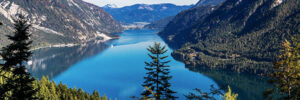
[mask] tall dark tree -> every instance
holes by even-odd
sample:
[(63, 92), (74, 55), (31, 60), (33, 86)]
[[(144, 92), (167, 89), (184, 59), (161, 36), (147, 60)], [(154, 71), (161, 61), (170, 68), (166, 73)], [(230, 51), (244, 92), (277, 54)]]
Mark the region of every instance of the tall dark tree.
[(150, 46), (146, 49), (151, 53), (147, 55), (153, 60), (150, 62), (145, 62), (146, 66), (145, 69), (149, 72), (145, 73), (147, 74), (147, 76), (143, 78), (145, 79), (143, 86), (148, 89), (142, 93), (143, 96), (147, 98), (154, 98), (157, 100), (164, 100), (175, 99), (176, 97), (172, 95), (175, 93), (175, 92), (170, 89), (171, 84), (168, 82), (171, 78), (169, 69), (170, 65), (165, 65), (171, 61), (164, 61), (168, 56), (163, 55), (168, 51), (164, 45), (163, 47), (159, 44), (161, 43), (154, 43), (154, 46)]
[(2, 84), (0, 92), (4, 94), (6, 94), (8, 91), (11, 92), (11, 96), (7, 97), (8, 98), (12, 100), (21, 100), (34, 99), (32, 98), (36, 91), (33, 86), (34, 79), (29, 75), (31, 74), (27, 72), (25, 67), (25, 63), (29, 60), (29, 58), (32, 54), (32, 52), (30, 52), (30, 46), (32, 42), (31, 40), (30, 42), (30, 34), (28, 31), (31, 25), (28, 22), (23, 15), (19, 15), (18, 18), (14, 19), (15, 25), (14, 23), (15, 32), (11, 35), (7, 35), (8, 39), (9, 39), (13, 42), (12, 43), (2, 49), (1, 55), (3, 59), (5, 62), (2, 68), (1, 69), (2, 72), (12, 72), (12, 77), (6, 77), (6, 82)]

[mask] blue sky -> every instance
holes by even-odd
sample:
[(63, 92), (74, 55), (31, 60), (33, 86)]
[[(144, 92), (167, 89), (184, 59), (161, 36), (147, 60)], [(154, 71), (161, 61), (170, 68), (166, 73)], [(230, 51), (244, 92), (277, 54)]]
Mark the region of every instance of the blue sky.
[(189, 5), (197, 3), (200, 0), (82, 0), (99, 6), (103, 6), (107, 4), (115, 4), (119, 7), (127, 6), (139, 3), (140, 5), (140, 3), (145, 4), (155, 4), (166, 3), (170, 3), (178, 5)]

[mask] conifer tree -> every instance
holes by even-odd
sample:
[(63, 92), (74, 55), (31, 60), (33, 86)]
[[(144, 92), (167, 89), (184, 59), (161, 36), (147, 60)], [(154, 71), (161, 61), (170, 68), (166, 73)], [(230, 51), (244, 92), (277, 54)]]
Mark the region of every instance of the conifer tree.
[(265, 92), (265, 96), (269, 98), (271, 98), (273, 97), (269, 95), (275, 92), (273, 91), (279, 90), (280, 94), (282, 94), (282, 95), (284, 99), (295, 100), (299, 100), (300, 98), (300, 35), (295, 36), (297, 37), (292, 37), (292, 42), (290, 42), (286, 40), (283, 43), (283, 47), (281, 51), (281, 54), (278, 56), (279, 60), (274, 63), (273, 67), (275, 71), (273, 72), (275, 73), (270, 74), (271, 79), (270, 82), (275, 85), (276, 88), (274, 89), (270, 89), (266, 91)]
[(30, 41), (30, 34), (28, 31), (31, 25), (28, 22), (23, 15), (19, 15), (17, 19), (14, 19), (14, 23), (15, 33), (14, 31), (13, 35), (9, 35), (7, 36), (12, 42), (11, 44), (6, 47), (3, 48), (1, 54), (2, 57), (5, 62), (3, 67), (1, 67), (1, 71), (8, 72), (12, 72), (13, 76), (9, 78), (5, 79), (7, 80), (1, 87), (1, 88), (0, 92), (4, 94), (9, 91), (11, 92), (11, 97), (10, 95), (9, 99), (16, 100), (22, 100), (33, 99), (33, 96), (36, 92), (33, 86), (34, 79), (30, 76), (30, 73), (26, 72), (26, 69), (24, 64), (29, 60), (29, 58), (32, 54), (33, 53), (29, 51), (30, 49), (30, 45), (33, 41)]
[(150, 46), (146, 49), (151, 53), (147, 55), (153, 60), (150, 62), (145, 62), (146, 66), (148, 66), (144, 68), (149, 72), (145, 73), (148, 75), (145, 77), (144, 76), (145, 80), (143, 86), (148, 89), (141, 94), (145, 97), (151, 98), (155, 98), (157, 100), (166, 100), (175, 99), (176, 97), (172, 95), (175, 93), (175, 92), (170, 89), (171, 84), (168, 82), (171, 78), (171, 76), (169, 76), (169, 67), (171, 66), (165, 65), (171, 61), (163, 61), (169, 56), (164, 56), (164, 54), (168, 51), (166, 48), (166, 46), (161, 47), (160, 43), (154, 43), (154, 46)]

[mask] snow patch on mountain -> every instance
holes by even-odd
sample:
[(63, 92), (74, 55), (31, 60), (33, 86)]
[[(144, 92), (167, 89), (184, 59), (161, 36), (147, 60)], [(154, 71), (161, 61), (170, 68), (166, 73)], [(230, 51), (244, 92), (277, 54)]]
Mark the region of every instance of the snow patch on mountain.
[(115, 4), (108, 4), (104, 6), (102, 7), (104, 8), (117, 8), (119, 7)]

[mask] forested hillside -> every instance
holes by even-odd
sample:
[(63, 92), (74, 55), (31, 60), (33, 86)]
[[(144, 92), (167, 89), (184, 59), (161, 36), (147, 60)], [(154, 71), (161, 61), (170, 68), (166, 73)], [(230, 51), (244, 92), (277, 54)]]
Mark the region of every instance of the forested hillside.
[(149, 29), (154, 29), (161, 30), (165, 28), (170, 21), (172, 21), (175, 16), (171, 16), (164, 18), (157, 21), (155, 21), (149, 24), (144, 26), (144, 28)]
[[(185, 24), (194, 23), (194, 21), (200, 20), (198, 19), (203, 17), (201, 16), (208, 14), (208, 12), (210, 12), (216, 8), (212, 7), (215, 6), (225, 1), (223, 0), (199, 0), (196, 4), (196, 5), (189, 9), (181, 11), (179, 15), (181, 16), (177, 16), (175, 20), (174, 17), (176, 16), (171, 16), (161, 19), (157, 21), (155, 21), (145, 26), (144, 28), (149, 29), (156, 29), (161, 30), (165, 28), (169, 23), (170, 22), (173, 20), (173, 23), (170, 24), (169, 28), (170, 29), (171, 29), (170, 27), (177, 28), (181, 27), (180, 30), (188, 25), (183, 25)], [(176, 26), (171, 26), (173, 25), (178, 25)], [(177, 24), (173, 24), (174, 23), (179, 23)], [(182, 23), (181, 24), (181, 25), (178, 24)], [(181, 21), (183, 22), (178, 22)], [(210, 8), (212, 9), (209, 9)], [(182, 25), (184, 26), (181, 26)]]
[[(205, 66), (214, 68), (218, 68), (234, 70), (240, 72), (247, 72), (259, 74), (271, 71), (271, 62), (275, 59), (283, 40), (295, 34), (300, 34), (300, 25), (298, 24), (300, 20), (300, 0), (227, 0), (209, 14), (201, 16), (202, 17), (196, 20), (195, 17), (188, 18), (188, 16), (197, 15), (191, 11), (193, 10), (184, 13), (191, 13), (186, 15), (183, 13), (178, 14), (163, 31), (158, 34), (172, 47), (177, 48), (172, 54), (175, 58), (184, 62), (188, 65), (199, 66)], [(182, 20), (178, 21), (175, 19), (181, 19), (189, 19), (186, 21)]]
[(0, 28), (0, 47), (8, 44), (8, 39), (4, 36), (12, 33), (13, 29), (13, 18), (19, 13), (23, 14), (29, 19), (29, 23), (32, 23), (32, 29), (30, 30), (32, 34), (32, 38), (34, 39), (34, 46), (61, 44), (76, 43), (83, 42), (98, 38), (100, 39), (104, 38), (107, 39), (110, 33), (118, 32), (122, 32), (122, 27), (107, 13), (101, 8), (92, 4), (87, 3), (81, 0), (0, 0), (0, 20), (4, 23)]

